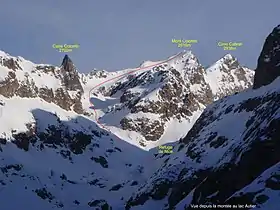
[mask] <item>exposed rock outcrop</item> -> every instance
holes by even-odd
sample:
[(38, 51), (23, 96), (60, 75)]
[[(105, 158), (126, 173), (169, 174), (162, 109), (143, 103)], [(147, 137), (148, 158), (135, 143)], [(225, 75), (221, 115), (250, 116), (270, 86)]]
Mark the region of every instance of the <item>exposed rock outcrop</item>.
[[(20, 66), (22, 61), (21, 59), (6, 55), (6, 57), (0, 57), (1, 64), (6, 68), (0, 71), (6, 71), (8, 75), (4, 78), (0, 78), (0, 95), (10, 98), (9, 97), (17, 96), (27, 98), (32, 98), (39, 97), (43, 99), (48, 102), (52, 102), (56, 104), (66, 110), (72, 110), (80, 114), (84, 113), (81, 101), (81, 97), (84, 92), (83, 88), (80, 82), (80, 78), (78, 73), (73, 63), (70, 58), (66, 55), (63, 60), (61, 67), (59, 68), (49, 65), (35, 65), (34, 63), (32, 69), (29, 71)], [(56, 88), (49, 87), (47, 79), (45, 85), (37, 84), (36, 76), (37, 77), (41, 78), (45, 76), (54, 77), (51, 79), (57, 83), (61, 82), (61, 86)], [(23, 77), (21, 76), (22, 72), (17, 71), (25, 71)]]
[(265, 85), (269, 84), (273, 81), (279, 76), (280, 76), (280, 25), (279, 25), (272, 31), (266, 39), (261, 53), (258, 59), (258, 63), (255, 75), (253, 88), (255, 89)]
[(71, 91), (75, 91), (79, 90), (79, 91), (83, 92), (83, 90), (77, 70), (72, 61), (67, 54), (63, 59), (60, 69), (61, 69), (62, 79), (62, 83), (66, 88), (66, 89)]
[(226, 55), (209, 68), (205, 70), (195, 56), (190, 52), (184, 52), (169, 63), (164, 63), (154, 67), (150, 70), (137, 73), (132, 77), (127, 77), (119, 81), (107, 88), (96, 90), (96, 94), (98, 93), (108, 97), (120, 97), (120, 103), (110, 107), (109, 112), (113, 112), (122, 111), (122, 109), (129, 109), (130, 115), (124, 115), (120, 122), (121, 128), (125, 130), (140, 132), (144, 138), (149, 141), (155, 141), (159, 140), (165, 131), (168, 123), (175, 119), (180, 122), (187, 121), (195, 121), (194, 114), (200, 113), (207, 105), (218, 99), (244, 90), (252, 85), (253, 77), (253, 71), (241, 66), (238, 62), (237, 59), (230, 55)]

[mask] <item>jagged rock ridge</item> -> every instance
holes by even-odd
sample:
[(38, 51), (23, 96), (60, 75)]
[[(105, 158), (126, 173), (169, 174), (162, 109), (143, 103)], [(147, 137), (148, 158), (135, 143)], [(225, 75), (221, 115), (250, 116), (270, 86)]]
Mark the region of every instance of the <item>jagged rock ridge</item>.
[(0, 85), (0, 94), (6, 97), (16, 96), (30, 98), (40, 97), (41, 98), (48, 102), (52, 102), (67, 110), (71, 110), (72, 109), (78, 113), (84, 113), (81, 102), (81, 98), (83, 93), (83, 90), (78, 73), (69, 57), (66, 55), (60, 68), (48, 65), (36, 65), (22, 58), (16, 58), (4, 53), (1, 57), (2, 68), (0, 70), (4, 77), (1, 78)]
[(80, 82), (80, 79), (77, 71), (72, 61), (67, 54), (65, 57), (63, 59), (61, 66), (61, 71), (63, 75), (63, 83), (67, 90), (74, 91), (78, 90), (82, 92), (80, 93), (83, 93), (83, 88)]
[(118, 118), (119, 113), (123, 113), (121, 118), (119, 118), (121, 128), (125, 130), (133, 131), (141, 134), (141, 138), (150, 141), (158, 141), (167, 131), (167, 124), (176, 121), (180, 123), (185, 121), (189, 123), (190, 127), (205, 107), (206, 106), (219, 98), (239, 92), (251, 87), (253, 78), (254, 72), (242, 66), (238, 63), (237, 59), (230, 55), (226, 55), (206, 70), (199, 62), (197, 58), (190, 52), (185, 52), (180, 55), (170, 62), (164, 63), (144, 72), (136, 73), (134, 77), (127, 77), (114, 83), (106, 88), (102, 87), (93, 91), (98, 99), (98, 94), (114, 99), (119, 99), (119, 102), (111, 105), (105, 112), (101, 121), (106, 124), (110, 124), (110, 118)]
[[(234, 205), (236, 209), (260, 209), (275, 210), (279, 208), (280, 172), (279, 167), (280, 153), (280, 108), (279, 104), (280, 98), (279, 78), (264, 78), (264, 81), (260, 81), (261, 74), (255, 74), (256, 88), (265, 84), (265, 87), (254, 90), (250, 90), (234, 95), (223, 98), (208, 106), (204, 111), (191, 129), (175, 148), (177, 152), (167, 156), (160, 156), (164, 161), (162, 165), (158, 170), (127, 202), (126, 209), (132, 209), (141, 205), (145, 209), (149, 209), (155, 201), (158, 209), (179, 209), (193, 209), (192, 205), (210, 209), (215, 209), (213, 205), (220, 206), (224, 209), (232, 209)], [(278, 67), (275, 61), (279, 59), (278, 49), (279, 37), (272, 43), (265, 41), (264, 49), (275, 49), (269, 53), (276, 56), (271, 64), (265, 64), (269, 69), (261, 69), (265, 71), (276, 72)], [(267, 40), (275, 36), (276, 28)], [(263, 51), (259, 59), (263, 59)]]

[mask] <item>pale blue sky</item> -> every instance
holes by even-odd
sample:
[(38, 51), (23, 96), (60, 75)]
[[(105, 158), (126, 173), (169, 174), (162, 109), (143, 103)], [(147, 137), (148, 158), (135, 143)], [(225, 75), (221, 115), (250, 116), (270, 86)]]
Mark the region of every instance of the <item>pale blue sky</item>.
[(200, 42), (191, 48), (202, 64), (206, 66), (215, 61), (226, 53), (216, 45), (218, 41), (234, 41), (243, 42), (244, 46), (231, 53), (243, 64), (254, 69), (265, 38), (276, 25), (280, 24), (280, 0), (236, 0), (232, 1), (220, 0), (151, 0), (147, 1), (125, 0), (51, 0), (44, 1), (36, 0), (2, 0), (0, 11), (1, 26), (0, 41), (0, 49), (16, 56), (18, 55), (38, 63), (48, 63), (59, 65), (64, 54), (57, 52), (52, 48), (52, 44), (69, 44), (76, 43), (80, 44), (80, 48), (68, 53), (81, 72), (87, 72), (95, 67), (99, 69), (115, 70), (137, 66), (144, 60), (157, 60), (166, 58), (182, 50), (171, 43), (171, 38), (196, 39)]

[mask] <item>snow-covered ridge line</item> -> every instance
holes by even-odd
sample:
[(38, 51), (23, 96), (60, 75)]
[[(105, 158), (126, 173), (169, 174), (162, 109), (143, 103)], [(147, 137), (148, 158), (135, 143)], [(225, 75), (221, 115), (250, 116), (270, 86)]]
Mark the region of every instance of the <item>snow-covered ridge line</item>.
[[(217, 66), (217, 70), (211, 78), (193, 53), (189, 51), (185, 51), (172, 57), (153, 66), (149, 66), (144, 68), (139, 68), (140, 72), (135, 70), (113, 77), (104, 78), (91, 89), (88, 96), (92, 107), (94, 111), (95, 120), (103, 127), (105, 125), (107, 129), (119, 134), (123, 138), (130, 142), (137, 142), (141, 148), (146, 150), (156, 147), (161, 144), (174, 142), (184, 135), (192, 126), (203, 110), (208, 104), (221, 97), (239, 92), (252, 85), (253, 71), (244, 69), (232, 56), (227, 55), (221, 59), (220, 64), (226, 63), (224, 66)], [(135, 75), (130, 78), (129, 73)], [(146, 142), (143, 144), (139, 142)]]
[(147, 70), (151, 69), (151, 68), (162, 64), (170, 61), (177, 58), (178, 57), (184, 53), (185, 52), (181, 52), (163, 61), (156, 62), (150, 65), (146, 66), (142, 66), (142, 65), (139, 67), (130, 71), (114, 77), (106, 80), (94, 86), (94, 87), (89, 90), (89, 101), (94, 111), (95, 117), (96, 122), (103, 128), (107, 130), (110, 130), (105, 126), (98, 120), (98, 116), (95, 108), (93, 103), (91, 101), (91, 92), (98, 87), (105, 84), (106, 83), (112, 81), (116, 79), (120, 79), (126, 77), (126, 76), (142, 70)]
[[(14, 85), (19, 87), (8, 95), (3, 95), (8, 97), (16, 95), (22, 97), (39, 97), (48, 102), (52, 102), (67, 110), (71, 110), (77, 113), (89, 116), (103, 128), (104, 123), (109, 124), (114, 121), (114, 126), (110, 126), (110, 130), (122, 127), (122, 132), (126, 133), (130, 130), (137, 129), (130, 126), (124, 128), (125, 120), (129, 121), (137, 127), (142, 120), (149, 121), (146, 128), (138, 128), (138, 133), (142, 130), (154, 130), (150, 128), (158, 128), (159, 131), (156, 138), (152, 133), (139, 136), (139, 139), (151, 140), (156, 141), (162, 136), (162, 142), (175, 141), (178, 135), (182, 137), (183, 133), (177, 133), (175, 139), (167, 132), (170, 122), (174, 120), (175, 124), (184, 124), (189, 129), (206, 105), (212, 101), (212, 96), (214, 93), (216, 99), (242, 90), (250, 85), (251, 76), (249, 72), (243, 71), (241, 66), (237, 65), (233, 70), (232, 65), (236, 62), (230, 55), (226, 55), (222, 60), (230, 60), (226, 65), (217, 66), (218, 70), (212, 75), (205, 70), (196, 57), (191, 51), (182, 51), (164, 60), (152, 62), (152, 65), (140, 65), (140, 67), (113, 72), (101, 71), (95, 71), (88, 74), (79, 73), (74, 64), (68, 56), (65, 56), (60, 67), (50, 65), (34, 64), (21, 58), (10, 61), (10, 56), (2, 52), (6, 63), (0, 67), (0, 70), (7, 71), (5, 78), (10, 74), (16, 78), (17, 84), (9, 84), (8, 86)], [(133, 120), (127, 112), (134, 111), (138, 113), (141, 108), (145, 110), (146, 116), (139, 117), (135, 114)], [(111, 115), (110, 119), (104, 114), (109, 107), (112, 113), (116, 110), (119, 117)], [(173, 118), (179, 117), (180, 113), (184, 113), (184, 118), (193, 117), (182, 121)], [(148, 112), (160, 115), (156, 118), (150, 120)], [(118, 92), (119, 96), (110, 94), (106, 96), (102, 94), (110, 93), (108, 91)], [(0, 94), (5, 94), (6, 90), (0, 87)], [(102, 121), (103, 116), (107, 118), (108, 122)], [(127, 110), (121, 114), (120, 109)], [(96, 103), (90, 100), (95, 97)], [(158, 117), (163, 115), (164, 121)], [(241, 73), (240, 79), (236, 73)], [(232, 69), (231, 71), (225, 71), (224, 69)], [(166, 113), (175, 111), (169, 115)], [(187, 106), (188, 101), (192, 102)], [(135, 134), (131, 137), (135, 139)], [(127, 139), (127, 141), (132, 141), (132, 139)], [(102, 104), (102, 108), (98, 105)], [(106, 130), (109, 130), (108, 125)]]

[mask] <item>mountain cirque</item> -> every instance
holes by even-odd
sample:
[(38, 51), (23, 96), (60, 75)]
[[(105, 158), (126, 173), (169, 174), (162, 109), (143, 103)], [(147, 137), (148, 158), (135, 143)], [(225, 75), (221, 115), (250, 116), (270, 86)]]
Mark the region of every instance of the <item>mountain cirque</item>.
[(191, 126), (195, 121), (206, 106), (216, 100), (225, 96), (230, 95), (248, 88), (252, 86), (254, 72), (245, 67), (243, 67), (238, 63), (237, 59), (228, 54), (207, 69), (204, 69), (195, 56), (190, 52), (185, 52), (170, 62), (162, 64), (144, 72), (137, 72), (132, 79), (127, 77), (107, 86), (92, 91), (97, 98), (101, 96), (106, 98), (103, 102), (118, 99), (116, 103), (110, 104), (108, 109), (105, 109), (104, 113), (100, 114), (100, 121), (105, 124), (109, 125), (112, 118), (117, 119), (120, 123), (118, 126), (124, 130), (133, 131), (140, 135), (140, 139), (144, 139), (150, 141), (156, 141), (161, 140), (164, 133), (172, 132), (172, 128), (168, 128), (168, 124), (176, 123), (179, 124), (183, 122)]
[[(213, 120), (220, 120), (207, 112), (213, 104), (199, 117), (205, 107), (220, 98), (251, 88), (254, 72), (240, 65), (235, 57), (227, 54), (206, 70), (191, 52), (184, 52), (167, 62), (144, 62), (141, 66), (160, 63), (151, 69), (137, 71), (134, 75), (120, 76), (134, 70), (130, 69), (114, 72), (94, 70), (88, 74), (79, 73), (69, 57), (65, 56), (60, 67), (44, 64), (35, 64), (20, 57), (14, 57), (1, 51), (0, 82), (0, 107), (1, 111), (0, 124), (0, 149), (1, 159), (0, 163), (1, 205), (8, 209), (78, 209), (115, 209), (136, 208), (142, 203), (144, 209), (155, 209), (146, 201), (150, 199), (159, 200), (166, 198), (166, 191), (172, 188), (177, 192), (170, 195), (170, 208), (186, 197), (181, 188), (176, 189), (175, 186), (189, 184), (189, 189), (197, 184), (209, 172), (201, 170), (196, 172), (195, 164), (204, 160), (203, 151), (196, 151), (194, 135), (198, 138), (197, 133), (207, 123), (202, 120), (207, 115)], [(145, 151), (159, 144), (178, 141), (181, 137), (181, 142), (172, 155), (155, 155), (155, 151)], [(211, 148), (220, 149), (222, 143), (229, 141), (213, 131), (212, 138), (208, 139)], [(96, 117), (113, 132), (109, 132), (96, 125), (95, 118)], [(115, 77), (120, 77), (93, 90), (92, 87)], [(191, 183), (188, 176), (192, 171), (198, 175)], [(89, 97), (94, 105), (98, 116), (90, 109)], [(182, 183), (175, 179), (176, 173), (180, 173)], [(163, 209), (162, 204), (156, 204), (157, 209)], [(187, 153), (188, 157), (180, 156), (183, 151)], [(188, 141), (191, 146), (187, 149)], [(228, 100), (231, 96), (221, 100)], [(227, 112), (232, 112), (228, 107)], [(188, 135), (184, 137), (190, 128)]]

